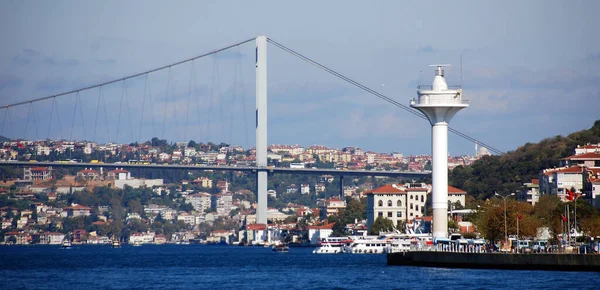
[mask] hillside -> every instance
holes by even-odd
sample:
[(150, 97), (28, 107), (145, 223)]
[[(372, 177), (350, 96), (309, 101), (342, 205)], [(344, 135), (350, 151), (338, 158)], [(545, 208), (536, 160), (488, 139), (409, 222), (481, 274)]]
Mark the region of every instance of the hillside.
[(0, 135), (0, 142), (4, 142), (12, 140), (11, 139), (4, 136)]
[(590, 143), (600, 143), (600, 120), (596, 120), (591, 128), (570, 134), (566, 137), (558, 136), (545, 139), (538, 143), (528, 143), (515, 150), (500, 156), (488, 156), (476, 161), (473, 165), (464, 167), (460, 166), (449, 173), (449, 183), (454, 186), (465, 190), (471, 195), (478, 199), (487, 198), (496, 192), (503, 193), (515, 192), (521, 189), (523, 183), (528, 182), (533, 178), (537, 178), (542, 169), (558, 166), (560, 159), (574, 154), (574, 149), (579, 145)]

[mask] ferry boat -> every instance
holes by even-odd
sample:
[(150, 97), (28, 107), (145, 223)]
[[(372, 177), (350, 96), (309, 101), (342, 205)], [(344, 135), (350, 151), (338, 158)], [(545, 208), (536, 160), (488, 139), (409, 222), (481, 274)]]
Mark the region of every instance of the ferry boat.
[(385, 236), (358, 236), (356, 237), (352, 237), (353, 242), (345, 249), (346, 253), (357, 254), (380, 254), (385, 253), (385, 250), (390, 246), (390, 240)]
[(317, 243), (317, 248), (313, 249), (313, 253), (318, 254), (340, 254), (345, 252), (347, 247), (354, 241), (348, 237), (328, 237), (323, 239)]

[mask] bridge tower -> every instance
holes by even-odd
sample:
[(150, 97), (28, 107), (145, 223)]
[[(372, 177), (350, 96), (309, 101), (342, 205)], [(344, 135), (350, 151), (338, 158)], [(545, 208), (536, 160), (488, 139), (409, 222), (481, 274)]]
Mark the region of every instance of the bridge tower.
[(468, 101), (462, 99), (462, 88), (449, 89), (448, 85), (444, 77), (444, 67), (450, 65), (443, 65), (429, 65), (436, 68), (435, 74), (432, 86), (419, 86), (417, 92), (418, 96), (418, 100), (412, 99), (410, 102), (411, 107), (415, 108), (422, 112), (428, 119), (432, 126), (432, 196), (433, 218), (433, 237), (448, 237), (448, 218), (447, 214), (448, 210), (448, 166), (447, 162), (448, 156), (448, 124), (454, 115), (460, 110), (469, 106)]
[(267, 167), (267, 36), (258, 36), (256, 39), (255, 61), (256, 85), (256, 153), (257, 179), (257, 184), (258, 206), (256, 213), (256, 223), (267, 224), (267, 174), (268, 176)]

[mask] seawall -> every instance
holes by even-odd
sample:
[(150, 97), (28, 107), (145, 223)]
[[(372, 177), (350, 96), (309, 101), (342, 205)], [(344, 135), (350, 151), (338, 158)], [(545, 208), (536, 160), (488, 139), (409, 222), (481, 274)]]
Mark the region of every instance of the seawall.
[(387, 254), (387, 265), (425, 266), (434, 267), (461, 268), (496, 269), (525, 270), (544, 270), (567, 271), (600, 271), (600, 255), (596, 254), (521, 254), (495, 253), (468, 253), (425, 251), (410, 251), (412, 252), (395, 253)]

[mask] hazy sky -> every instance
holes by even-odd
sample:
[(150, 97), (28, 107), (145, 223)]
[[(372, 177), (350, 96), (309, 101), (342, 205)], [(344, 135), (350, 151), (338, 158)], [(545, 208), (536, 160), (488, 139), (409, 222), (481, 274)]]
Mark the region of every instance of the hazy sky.
[[(460, 83), (460, 56), (463, 56), (463, 88), (472, 106), (456, 114), (450, 126), (504, 151), (510, 151), (525, 143), (588, 128), (600, 117), (600, 40), (594, 15), (600, 10), (599, 1), (372, 1), (6, 1), (0, 1), (0, 102), (8, 104), (46, 96), (140, 72), (211, 51), (259, 35), (265, 35), (406, 105), (416, 94), (416, 84), (431, 84), (433, 72), (429, 64), (448, 63), (454, 66), (445, 72), (450, 83)], [(47, 101), (0, 111), (2, 134), (14, 138), (57, 138), (128, 142), (147, 140), (154, 136), (172, 141), (221, 141), (246, 146), (254, 144), (254, 46), (252, 42), (221, 54), (128, 81)], [(321, 144), (333, 147), (355, 146), (380, 152), (401, 152), (406, 155), (431, 153), (429, 123), (360, 90), (270, 45), (268, 49), (269, 81), (269, 143), (300, 144), (306, 146)], [(472, 154), (475, 145), (450, 133), (449, 150), (451, 155)]]

